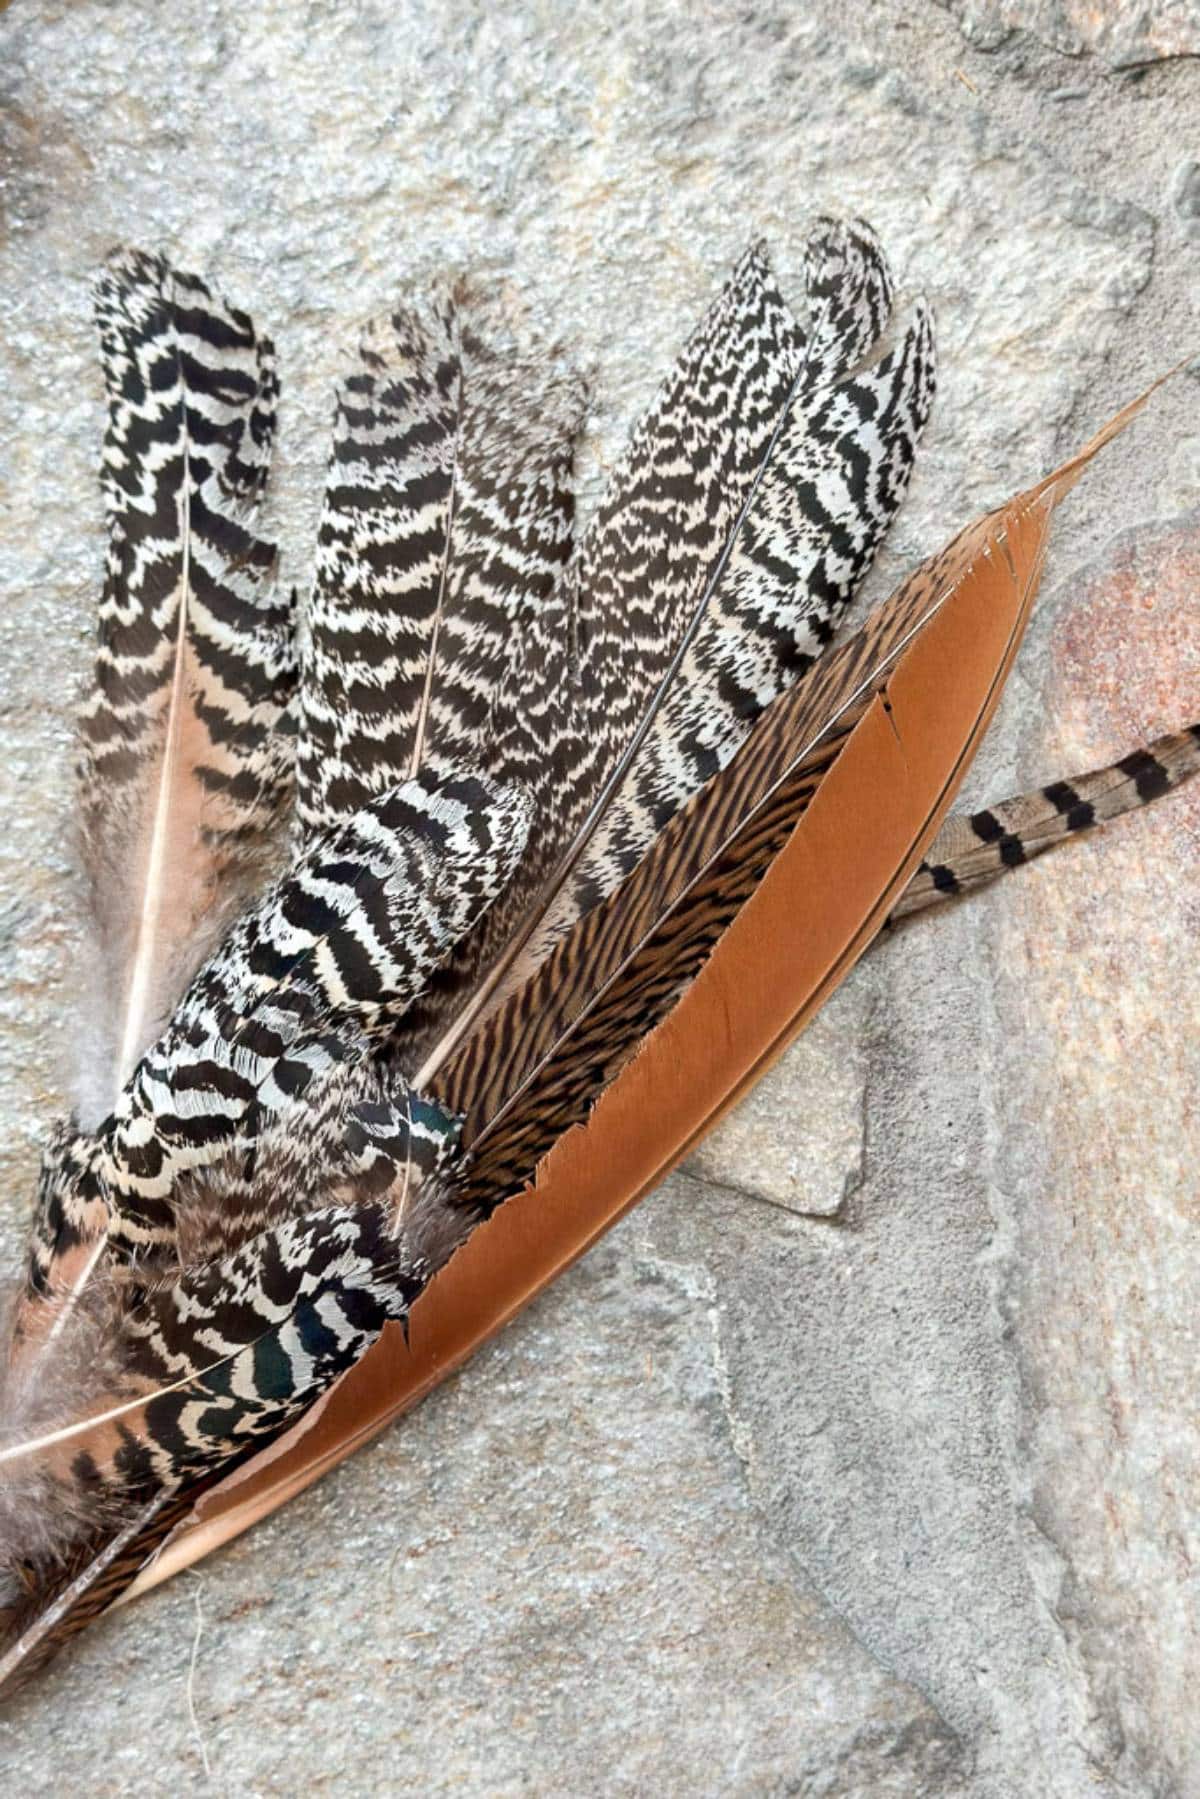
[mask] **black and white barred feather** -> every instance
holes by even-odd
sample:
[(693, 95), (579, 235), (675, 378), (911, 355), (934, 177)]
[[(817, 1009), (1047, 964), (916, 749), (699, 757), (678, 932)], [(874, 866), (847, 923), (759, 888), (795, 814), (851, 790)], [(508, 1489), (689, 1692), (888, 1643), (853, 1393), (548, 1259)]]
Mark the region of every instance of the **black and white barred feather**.
[(825, 648), (900, 504), (932, 402), (935, 378), (932, 320), (921, 302), (896, 349), (872, 363), (892, 312), (892, 282), (882, 251), (870, 228), (826, 221), (811, 238), (805, 264), (810, 334), (801, 338), (789, 388), (736, 520), (705, 571), (694, 631), (683, 643), (680, 664), (609, 805), (539, 929), (531, 960), (538, 962), (573, 923), (619, 884), (688, 799), (730, 760), (760, 714)]
[(82, 816), (104, 992), (82, 1085), (92, 1115), (102, 1115), (247, 883), (261, 874), (261, 851), (290, 787), (291, 739), (278, 728), (294, 682), (290, 601), (274, 594), (275, 549), (257, 534), (257, 517), (270, 462), (278, 388), (272, 346), (242, 313), (223, 304), (200, 279), (174, 271), (160, 258), (130, 253), (114, 256), (96, 286), (96, 312), (109, 406), (102, 470), (110, 536), (93, 695), (82, 714), (80, 763)]
[(133, 1071), (103, 1138), (113, 1242), (129, 1252), (170, 1246), (184, 1176), (237, 1150), (247, 1152), (272, 1118), (290, 1130), (311, 1086), (333, 1070), (362, 1061), (508, 881), (521, 856), (529, 826), (529, 807), (519, 789), (498, 787), (473, 776), (442, 781), (426, 773), (386, 793), (316, 841), (299, 866), (240, 920), (181, 1000), (168, 1030)]
[(400, 308), (365, 331), (357, 368), (340, 390), (309, 618), (309, 646), (302, 671), (298, 817), (305, 832), (321, 829), (423, 769), (438, 773), (487, 759), (496, 693), (518, 653), (523, 621), (548, 597), (571, 545), (571, 452), (585, 397), (578, 377), (542, 350), (513, 344), (499, 304), (461, 281), (436, 291), (425, 305)]

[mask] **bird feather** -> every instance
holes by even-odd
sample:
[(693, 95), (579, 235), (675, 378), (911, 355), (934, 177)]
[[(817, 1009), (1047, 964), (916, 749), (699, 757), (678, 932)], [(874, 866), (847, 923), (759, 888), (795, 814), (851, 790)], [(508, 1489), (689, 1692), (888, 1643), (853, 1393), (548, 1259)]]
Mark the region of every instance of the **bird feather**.
[[(90, 899), (89, 987), (97, 988), (79, 1034), (78, 1112), (85, 1131), (107, 1116), (130, 1072), (220, 929), (262, 874), (291, 779), (290, 737), (280, 726), (293, 686), (291, 603), (273, 593), (275, 549), (256, 533), (271, 453), (278, 388), (272, 343), (198, 279), (137, 251), (113, 254), (96, 285), (95, 308), (109, 409), (101, 473), (109, 532), (93, 691), (81, 717), (79, 765), (81, 827)], [(52, 1153), (44, 1169), (32, 1266), (41, 1315), (18, 1318), (16, 1336), (28, 1346), (49, 1342), (98, 1264), (108, 1217), (92, 1154), (67, 1151), (67, 1166)]]
[(290, 601), (273, 595), (274, 548), (257, 534), (257, 516), (270, 462), (277, 392), (273, 348), (244, 315), (218, 301), (204, 283), (157, 258), (134, 253), (114, 256), (97, 284), (95, 305), (110, 412), (102, 463), (109, 541), (93, 699), (83, 712), (80, 762), (82, 811), (98, 951), (107, 986), (85, 1077), (84, 1123), (102, 1117), (237, 899), (262, 869), (255, 858), (277, 817), (290, 781), (290, 739), (277, 729), (293, 683)]
[(1081, 834), (1154, 801), (1200, 772), (1200, 723), (1182, 732), (1167, 734), (1101, 768), (946, 821), (892, 912), (897, 921), (941, 902), (975, 892), (998, 877)]

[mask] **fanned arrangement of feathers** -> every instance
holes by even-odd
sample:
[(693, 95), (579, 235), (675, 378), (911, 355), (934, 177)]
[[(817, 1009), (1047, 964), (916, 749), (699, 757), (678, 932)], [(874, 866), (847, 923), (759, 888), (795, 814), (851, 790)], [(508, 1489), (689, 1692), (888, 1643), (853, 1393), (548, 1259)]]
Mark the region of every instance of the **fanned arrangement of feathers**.
[(518, 337), (501, 305), (466, 283), (445, 286), (370, 326), (340, 394), (302, 656), (258, 526), (278, 396), (271, 344), (201, 281), (140, 253), (116, 255), (98, 282), (96, 308), (110, 413), (102, 463), (110, 543), (94, 687), (81, 722), (80, 803), (96, 987), (79, 1027), (78, 1110), (46, 1147), (27, 1268), (12, 1298), (0, 1400), (0, 1681), (20, 1678), (148, 1569), (169, 1533), (184, 1549), (202, 1516), (227, 1534), (295, 1490), (433, 1383), (672, 1164), (801, 1024), (886, 922), (963, 892), (1176, 785), (1200, 767), (1200, 727), (971, 817), (943, 819), (1021, 638), (1055, 502), (1095, 447), (956, 539), (836, 648), (836, 630), (902, 499), (934, 393), (933, 330), (926, 307), (895, 323), (889, 268), (869, 227), (821, 220), (807, 245), (805, 321), (788, 311), (761, 247), (749, 250), (686, 345), (578, 543), (573, 532), (572, 461), (585, 390), (557, 353)]

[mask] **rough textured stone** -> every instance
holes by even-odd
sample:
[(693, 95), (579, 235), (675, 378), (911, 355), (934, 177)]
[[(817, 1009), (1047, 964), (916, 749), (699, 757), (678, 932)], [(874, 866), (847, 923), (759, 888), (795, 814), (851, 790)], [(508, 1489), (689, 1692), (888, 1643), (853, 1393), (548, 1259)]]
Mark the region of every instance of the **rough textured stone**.
[(968, 40), (982, 50), (998, 49), (1015, 29), (1030, 32), (1057, 51), (1072, 57), (1095, 53), (1117, 67), (1135, 67), (1168, 58), (1200, 54), (1200, 6), (1190, 0), (1072, 0), (938, 0), (956, 15)]
[[(1197, 801), (1183, 798), (883, 943), (761, 1089), (669, 1185), (414, 1417), (228, 1552), (104, 1625), (0, 1719), (5, 1791), (771, 1793), (1147, 1799), (1200, 1792), (1191, 1703), (1197, 1682), (1195, 1340)], [(1195, 246), (1171, 196), (1178, 161), (1200, 138), (1200, 66), (1174, 60), (1116, 80), (1113, 32), (1092, 31), (1073, 60), (1039, 39), (1034, 6), (972, 41), (943, 8), (885, 0), (851, 18), (836, 4), (638, 2), (257, 5), (27, 0), (0, 17), (0, 358), (0, 580), (6, 623), (0, 682), (0, 1161), (5, 1259), (16, 1264), (40, 1136), (67, 1096), (79, 925), (70, 870), (70, 718), (86, 665), (102, 545), (94, 467), (102, 415), (85, 283), (111, 241), (134, 239), (209, 272), (278, 336), (285, 408), (273, 507), (288, 580), (306, 582), (334, 376), (358, 322), (405, 284), (447, 264), (487, 269), (592, 359), (598, 405), (580, 466), (585, 507), (690, 320), (751, 231), (767, 233), (794, 287), (806, 224), (816, 210), (864, 211), (938, 312), (944, 371), (934, 426), (907, 509), (869, 584), (874, 596), (966, 519), (1045, 468), (1144, 382), (1194, 349)], [(1143, 734), (1199, 715), (1196, 383), (1183, 378), (1096, 467), (1062, 515), (1038, 617), (969, 787), (977, 801), (1080, 767)], [(1156, 55), (1189, 23), (1182, 8), (1135, 8)]]
[(1193, 159), (1187, 159), (1179, 164), (1172, 179), (1171, 194), (1174, 209), (1187, 231), (1194, 236), (1200, 235), (1200, 163)]

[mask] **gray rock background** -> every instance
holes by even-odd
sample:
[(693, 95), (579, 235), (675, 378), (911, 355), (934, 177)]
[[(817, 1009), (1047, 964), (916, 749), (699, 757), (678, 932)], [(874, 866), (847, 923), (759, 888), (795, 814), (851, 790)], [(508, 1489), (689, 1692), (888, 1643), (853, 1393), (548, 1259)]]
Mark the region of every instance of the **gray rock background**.
[[(1200, 1795), (1196, 1366), (1200, 799), (1186, 795), (879, 947), (782, 1064), (680, 1174), (414, 1416), (249, 1537), (98, 1629), (0, 1719), (0, 1774), (5, 1792), (962, 1795), (972, 1798)], [(580, 465), (584, 507), (690, 323), (750, 233), (766, 233), (794, 291), (806, 224), (819, 209), (867, 214), (908, 286), (935, 300), (944, 365), (938, 407), (910, 502), (869, 585), (874, 596), (977, 511), (1027, 483), (1154, 375), (1194, 352), (1200, 129), (1200, 23), (1194, 5), (840, 3), (393, 3), (25, 0), (0, 17), (0, 582), (4, 645), (0, 677), (0, 1158), (4, 1260), (17, 1261), (41, 1136), (65, 1095), (78, 924), (69, 858), (71, 716), (87, 663), (102, 549), (95, 465), (102, 413), (88, 314), (89, 272), (114, 240), (161, 246), (251, 308), (279, 339), (285, 406), (273, 505), (288, 578), (306, 582), (333, 380), (359, 322), (404, 285), (448, 264), (488, 269), (593, 358), (597, 405)], [(1200, 713), (1197, 387), (1186, 377), (1096, 467), (1062, 515), (1040, 611), (969, 789), (977, 800), (1073, 770)]]

